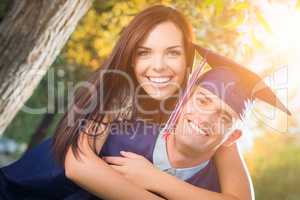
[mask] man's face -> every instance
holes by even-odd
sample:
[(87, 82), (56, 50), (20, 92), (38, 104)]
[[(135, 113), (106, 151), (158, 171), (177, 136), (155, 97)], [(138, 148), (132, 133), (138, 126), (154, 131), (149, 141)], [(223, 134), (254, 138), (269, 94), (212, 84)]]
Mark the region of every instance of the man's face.
[(203, 152), (214, 151), (221, 145), (225, 142), (229, 135), (229, 131), (232, 126), (234, 121), (237, 117), (236, 112), (232, 110), (229, 106), (218, 97), (209, 91), (205, 89), (200, 86), (196, 86), (192, 94), (184, 106), (175, 131), (175, 137), (176, 143), (179, 143), (194, 151), (200, 152), (205, 153)]

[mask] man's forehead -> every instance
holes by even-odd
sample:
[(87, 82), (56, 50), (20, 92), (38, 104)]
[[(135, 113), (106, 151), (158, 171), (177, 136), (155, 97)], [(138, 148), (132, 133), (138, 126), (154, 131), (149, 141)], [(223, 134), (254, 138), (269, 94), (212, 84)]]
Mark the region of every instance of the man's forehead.
[(193, 90), (193, 96), (203, 96), (208, 99), (212, 101), (213, 104), (223, 111), (227, 113), (233, 118), (237, 119), (238, 118), (238, 114), (224, 101), (216, 95), (214, 94), (210, 91), (204, 88), (200, 85), (196, 85)]

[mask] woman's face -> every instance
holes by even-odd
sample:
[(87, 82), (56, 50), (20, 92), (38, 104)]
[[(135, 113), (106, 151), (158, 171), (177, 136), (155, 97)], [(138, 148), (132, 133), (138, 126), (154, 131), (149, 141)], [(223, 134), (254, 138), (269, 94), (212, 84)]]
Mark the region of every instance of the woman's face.
[(136, 55), (134, 59), (134, 71), (138, 82), (148, 95), (155, 99), (160, 100), (166, 99), (174, 94), (176, 90), (180, 89), (185, 77), (186, 69), (186, 60), (182, 31), (172, 22), (166, 21), (155, 26), (149, 33), (143, 42), (139, 44), (136, 50)]

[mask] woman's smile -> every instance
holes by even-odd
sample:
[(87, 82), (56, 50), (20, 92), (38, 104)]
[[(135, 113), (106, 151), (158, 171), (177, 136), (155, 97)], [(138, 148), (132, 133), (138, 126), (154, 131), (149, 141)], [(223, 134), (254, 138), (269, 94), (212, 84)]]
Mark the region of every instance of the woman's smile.
[(148, 80), (155, 84), (165, 84), (169, 83), (172, 78), (172, 76), (165, 76), (157, 77), (151, 76), (147, 76)]

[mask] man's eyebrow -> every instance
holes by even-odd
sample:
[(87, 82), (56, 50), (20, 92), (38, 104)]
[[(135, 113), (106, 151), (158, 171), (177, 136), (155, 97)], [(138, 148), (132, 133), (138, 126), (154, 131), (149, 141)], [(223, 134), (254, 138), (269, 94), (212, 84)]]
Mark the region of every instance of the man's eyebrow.
[(200, 91), (199, 93), (204, 96), (204, 97), (207, 101), (212, 102), (212, 100), (209, 96), (204, 93)]
[(221, 113), (225, 115), (232, 120), (233, 117), (230, 113), (223, 109), (221, 109)]

